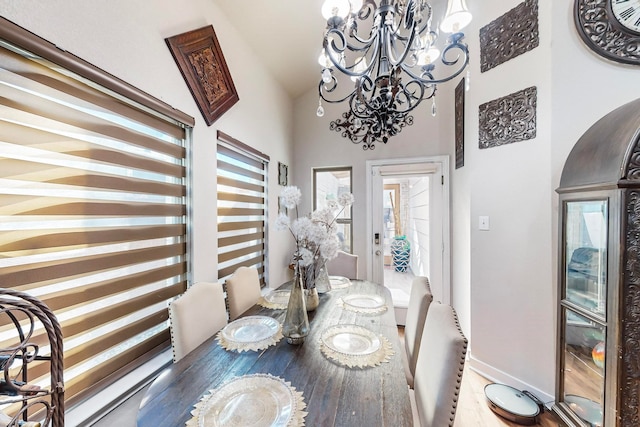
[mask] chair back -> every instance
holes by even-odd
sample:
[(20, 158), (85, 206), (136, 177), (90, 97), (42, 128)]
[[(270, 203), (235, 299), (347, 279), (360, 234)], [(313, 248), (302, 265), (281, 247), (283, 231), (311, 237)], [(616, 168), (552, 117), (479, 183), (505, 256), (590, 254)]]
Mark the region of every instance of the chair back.
[(406, 361), (405, 366), (405, 371), (409, 385), (413, 389), (413, 380), (425, 322), (430, 305), (433, 300), (433, 295), (431, 290), (429, 281), (427, 277), (417, 276), (412, 283), (404, 331), (404, 340)]
[(169, 305), (170, 326), (174, 363), (181, 359), (225, 326), (227, 322), (227, 316), (222, 285), (220, 283), (200, 282), (194, 284), (176, 300)]
[(226, 282), (226, 287), (229, 311), (229, 319), (234, 320), (247, 310), (256, 304), (261, 295), (260, 281), (258, 272), (255, 267), (243, 267), (238, 268)]
[(438, 427), (453, 426), (455, 417), (467, 348), (467, 340), (460, 328), (457, 316), (453, 308), (447, 304), (433, 303), (429, 307), (419, 351), (414, 379), (415, 401), (421, 427)]
[(354, 280), (358, 278), (358, 255), (354, 255), (343, 251), (338, 251), (338, 255), (327, 262), (327, 271), (329, 275), (337, 276), (341, 276)]

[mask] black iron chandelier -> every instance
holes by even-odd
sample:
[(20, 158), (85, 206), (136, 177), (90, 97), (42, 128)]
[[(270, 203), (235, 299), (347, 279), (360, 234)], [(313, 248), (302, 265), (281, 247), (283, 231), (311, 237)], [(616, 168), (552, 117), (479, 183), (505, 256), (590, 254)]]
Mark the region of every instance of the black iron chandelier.
[[(318, 117), (324, 115), (323, 100), (330, 103), (349, 102), (349, 111), (330, 123), (330, 129), (340, 132), (355, 144), (361, 143), (364, 150), (375, 149), (375, 142), (384, 142), (414, 122), (411, 113), (423, 100), (432, 99), (432, 115), (436, 112), (435, 97), (437, 84), (448, 81), (462, 73), (469, 61), (468, 47), (463, 41), (464, 35), (460, 30), (471, 21), (471, 15), (468, 11), (464, 0), (448, 0), (447, 10), (439, 28), (432, 26), (433, 16), (432, 5), (426, 0), (325, 0), (321, 10), (328, 23), (323, 40), (323, 50), (318, 60), (323, 69), (319, 89)], [(450, 34), (441, 52), (437, 44), (440, 30)], [(349, 83), (340, 82), (346, 89), (338, 90), (340, 73), (349, 77), (353, 83), (352, 90)], [(436, 60), (446, 67), (447, 75), (441, 75), (436, 73)]]

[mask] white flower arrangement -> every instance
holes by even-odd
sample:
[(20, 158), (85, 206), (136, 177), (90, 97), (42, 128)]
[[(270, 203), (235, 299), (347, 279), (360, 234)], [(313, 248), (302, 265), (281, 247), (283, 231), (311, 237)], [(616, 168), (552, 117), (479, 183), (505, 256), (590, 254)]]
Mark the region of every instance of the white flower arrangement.
[(280, 197), (283, 205), (291, 210), (295, 209), (295, 219), (291, 220), (287, 214), (280, 213), (275, 223), (276, 229), (283, 231), (288, 230), (292, 235), (296, 243), (296, 250), (294, 254), (294, 260), (296, 268), (305, 267), (318, 262), (323, 263), (336, 257), (340, 247), (337, 232), (336, 220), (343, 210), (353, 204), (354, 198), (351, 193), (342, 193), (338, 196), (337, 201), (329, 201), (326, 208), (316, 210), (308, 216), (299, 217), (298, 208), (301, 198), (301, 192), (297, 186), (287, 186), (282, 191)]

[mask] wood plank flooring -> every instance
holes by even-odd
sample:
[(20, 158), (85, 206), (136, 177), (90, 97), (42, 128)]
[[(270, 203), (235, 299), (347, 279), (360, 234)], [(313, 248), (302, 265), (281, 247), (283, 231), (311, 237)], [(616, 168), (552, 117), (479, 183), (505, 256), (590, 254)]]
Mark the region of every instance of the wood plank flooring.
[[(467, 366), (464, 371), (459, 400), (454, 427), (517, 427), (521, 425), (509, 421), (499, 416), (492, 411), (487, 404), (484, 392), (485, 385), (491, 382), (472, 370)], [(538, 417), (536, 425), (546, 427), (557, 427), (563, 425), (558, 422), (553, 414), (548, 411)]]

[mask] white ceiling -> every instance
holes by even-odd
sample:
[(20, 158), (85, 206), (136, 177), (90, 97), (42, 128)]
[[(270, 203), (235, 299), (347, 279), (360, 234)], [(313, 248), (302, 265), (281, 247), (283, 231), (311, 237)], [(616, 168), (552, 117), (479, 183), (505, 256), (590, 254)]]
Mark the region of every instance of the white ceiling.
[(266, 0), (254, 1), (232, 0), (214, 0), (262, 61), (293, 99), (319, 84), (321, 70), (317, 62), (322, 46), (322, 38), (326, 23), (320, 12), (323, 0)]

